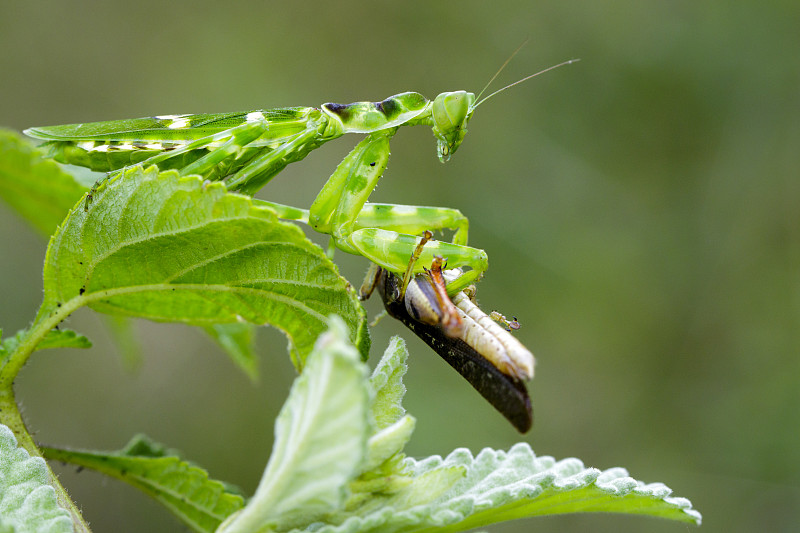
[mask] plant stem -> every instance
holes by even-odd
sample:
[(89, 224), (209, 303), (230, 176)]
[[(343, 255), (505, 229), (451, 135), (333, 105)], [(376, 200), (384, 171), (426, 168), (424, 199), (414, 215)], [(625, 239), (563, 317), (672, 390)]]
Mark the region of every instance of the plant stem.
[[(27, 429), (16, 402), (13, 387), (13, 383), (16, 376), (48, 332), (75, 310), (84, 304), (83, 298), (75, 298), (46, 315), (40, 311), (38, 316), (42, 318), (31, 326), (15, 350), (6, 358), (0, 371), (0, 421), (11, 429), (15, 436), (19, 445), (32, 456), (44, 458)], [(75, 532), (91, 533), (90, 529), (79, 510), (46, 461), (45, 462), (50, 478), (50, 483), (55, 489), (59, 506), (70, 512)]]
[(0, 369), (0, 390), (11, 389), (14, 380), (19, 372), (38, 345), (50, 331), (77, 309), (86, 304), (87, 299), (83, 297), (78, 297), (58, 306), (49, 306), (53, 309), (40, 308), (34, 323), (26, 332), (14, 351), (5, 358)]

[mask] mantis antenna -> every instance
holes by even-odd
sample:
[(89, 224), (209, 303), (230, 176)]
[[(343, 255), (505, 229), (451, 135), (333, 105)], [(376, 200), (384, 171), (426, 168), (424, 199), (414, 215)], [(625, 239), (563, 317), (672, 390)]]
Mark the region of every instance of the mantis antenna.
[(520, 50), (528, 43), (529, 39), (530, 38), (526, 38), (510, 56), (506, 60), (497, 71), (490, 79), (478, 95), (476, 100), (480, 101), (482, 95), (505, 68)]
[(477, 102), (472, 109), (473, 110), (492, 97), (512, 87), (539, 75), (555, 69), (564, 66), (577, 62), (580, 59), (572, 59), (552, 66), (530, 75), (503, 87), (481, 99), (481, 96), (491, 84), (504, 69), (513, 58), (527, 43), (529, 39), (526, 39), (508, 58), (492, 77), (477, 97)]

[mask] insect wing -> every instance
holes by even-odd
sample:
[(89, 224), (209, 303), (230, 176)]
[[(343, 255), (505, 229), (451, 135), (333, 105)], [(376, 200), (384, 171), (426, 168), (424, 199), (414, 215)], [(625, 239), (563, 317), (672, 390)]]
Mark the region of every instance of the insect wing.
[(60, 162), (85, 167), (95, 171), (107, 172), (145, 161), (154, 156), (198, 143), (197, 149), (191, 150), (158, 165), (162, 170), (185, 167), (222, 144), (236, 127), (245, 127), (250, 123), (267, 123), (267, 131), (259, 138), (246, 143), (247, 149), (239, 152), (233, 160), (204, 174), (205, 179), (220, 179), (237, 170), (263, 149), (278, 146), (288, 138), (306, 128), (309, 114), (314, 112), (314, 108), (282, 108), (273, 110), (232, 113), (189, 115), (167, 115), (126, 120), (32, 128), (25, 131), (27, 135), (47, 141), (49, 156)]
[(47, 141), (129, 141), (133, 142), (162, 141), (190, 141), (223, 131), (250, 121), (267, 119), (271, 123), (278, 124), (303, 120), (310, 108), (281, 108), (270, 110), (213, 114), (203, 114), (165, 115), (123, 120), (28, 128), (24, 133), (29, 136)]

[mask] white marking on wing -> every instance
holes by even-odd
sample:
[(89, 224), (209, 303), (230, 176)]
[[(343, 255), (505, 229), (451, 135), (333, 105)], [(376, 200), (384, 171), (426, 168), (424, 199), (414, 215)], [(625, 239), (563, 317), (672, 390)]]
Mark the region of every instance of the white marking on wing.
[(178, 118), (171, 123), (166, 126), (170, 129), (183, 129), (189, 127), (189, 118)]
[(255, 112), (251, 112), (246, 115), (246, 120), (248, 123), (252, 122), (256, 122), (260, 121), (264, 119), (264, 116), (262, 112), (258, 111), (253, 111)]
[(167, 128), (172, 129), (178, 129), (187, 128), (189, 125), (189, 121), (188, 117), (193, 116), (190, 114), (182, 114), (178, 115), (163, 115), (155, 116), (154, 118), (164, 121), (170, 121), (166, 126)]

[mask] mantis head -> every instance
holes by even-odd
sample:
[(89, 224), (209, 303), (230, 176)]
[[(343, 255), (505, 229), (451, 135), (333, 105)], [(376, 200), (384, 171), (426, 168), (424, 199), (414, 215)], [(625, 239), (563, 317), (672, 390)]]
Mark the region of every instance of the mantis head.
[(467, 132), (466, 126), (478, 106), (494, 96), (512, 87), (553, 69), (576, 62), (578, 59), (566, 61), (525, 77), (502, 88), (481, 99), (480, 97), (518, 51), (523, 47), (524, 43), (510, 56), (493, 77), (489, 81), (477, 98), (474, 94), (464, 91), (447, 92), (440, 94), (434, 99), (432, 107), (433, 132), (438, 141), (438, 153), (440, 161), (446, 162), (458, 148)]
[(434, 100), (432, 106), (433, 132), (437, 140), (437, 148), (440, 161), (445, 162), (459, 147), (467, 131), (466, 126), (472, 115), (475, 105), (475, 94), (464, 91), (456, 91), (439, 94)]

